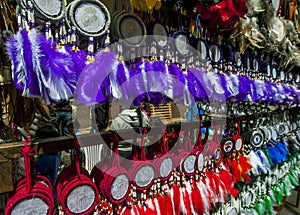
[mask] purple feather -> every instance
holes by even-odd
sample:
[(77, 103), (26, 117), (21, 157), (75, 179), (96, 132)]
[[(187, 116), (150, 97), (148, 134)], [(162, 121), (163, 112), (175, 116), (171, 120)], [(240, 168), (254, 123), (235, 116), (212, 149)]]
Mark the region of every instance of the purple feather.
[(190, 69), (190, 71), (192, 71), (195, 76), (199, 89), (201, 87), (204, 91), (205, 97), (208, 99), (213, 93), (213, 87), (208, 77), (207, 78), (207, 73), (203, 72), (202, 70), (196, 69)]
[(76, 92), (76, 96), (79, 102), (86, 104), (94, 104), (105, 101), (107, 96), (102, 92), (103, 88), (100, 87), (103, 82), (109, 73), (111, 73), (113, 68), (117, 62), (116, 54), (112, 52), (101, 52), (96, 55), (95, 62), (86, 66), (83, 70), (78, 80), (77, 88)]
[(218, 74), (220, 82), (221, 85), (224, 91), (224, 93), (225, 99), (226, 99), (230, 98), (233, 94), (231, 88), (232, 82), (231, 84), (229, 77), (228, 79), (227, 75), (223, 74)]
[(252, 81), (248, 78), (250, 77), (244, 76), (238, 76), (239, 88), (239, 94), (235, 97), (238, 102), (251, 101), (250, 93), (251, 91)]
[(127, 81), (127, 78), (125, 72), (125, 67), (124, 63), (120, 62), (117, 67), (117, 84), (121, 86), (123, 83)]
[(188, 88), (189, 91), (194, 98), (195, 99), (197, 98), (196, 91), (196, 81), (195, 77), (191, 71), (189, 71), (191, 70), (187, 71), (186, 79)]
[[(26, 67), (25, 70), (27, 80), (26, 83), (25, 88), (23, 92), (23, 95), (27, 97), (36, 97), (41, 96), (40, 87), (39, 88), (40, 83), (38, 79), (38, 75), (35, 70), (34, 72), (33, 63), (33, 53), (34, 55), (32, 45), (29, 39), (29, 34), (26, 30), (22, 30), (20, 33), (22, 37), (23, 43), (23, 54), (24, 62)], [(25, 90), (26, 92), (28, 89), (29, 95), (26, 93), (24, 94)]]
[[(197, 69), (192, 68), (190, 69), (189, 69), (187, 74), (187, 78), (189, 89), (192, 95), (195, 97), (193, 98), (202, 100), (207, 97), (207, 95), (202, 85), (198, 79), (197, 79), (195, 75), (198, 71)], [(193, 92), (194, 90), (194, 94)]]
[(81, 73), (86, 65), (86, 61), (87, 57), (84, 51), (83, 50), (77, 51), (73, 51), (71, 46), (67, 45), (66, 44), (65, 48), (68, 54), (71, 55), (74, 65), (76, 72), (76, 81), (77, 81)]
[(173, 76), (174, 80), (171, 87), (172, 87), (173, 91), (173, 99), (177, 101), (179, 100), (179, 101), (183, 99), (184, 90), (184, 86), (186, 81), (184, 76), (180, 68), (175, 64), (170, 64), (168, 68), (168, 71), (169, 75)]
[(25, 72), (26, 72), (24, 68), (21, 68), (21, 70), (17, 71), (20, 62), (19, 62), (21, 54), (21, 53), (18, 52), (18, 42), (16, 38), (17, 37), (16, 35), (8, 38), (8, 39), (6, 42), (6, 50), (10, 59), (12, 66), (12, 75), (14, 83), (17, 89), (23, 91), (25, 88), (26, 83), (25, 83), (18, 78), (18, 76), (24, 77), (25, 79)]
[(183, 84), (185, 84), (185, 78), (181, 70), (176, 64), (172, 63), (169, 66), (169, 74), (173, 75), (173, 76)]

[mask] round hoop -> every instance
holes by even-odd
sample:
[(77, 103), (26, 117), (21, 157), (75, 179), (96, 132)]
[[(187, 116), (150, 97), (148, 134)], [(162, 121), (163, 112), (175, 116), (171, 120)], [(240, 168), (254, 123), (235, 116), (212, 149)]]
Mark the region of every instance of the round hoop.
[(104, 35), (109, 28), (111, 21), (110, 15), (108, 10), (102, 2), (95, 0), (75, 0), (71, 5), (69, 11), (69, 16), (71, 24), (76, 27), (77, 31), (81, 34), (85, 36), (92, 37), (100, 37)]

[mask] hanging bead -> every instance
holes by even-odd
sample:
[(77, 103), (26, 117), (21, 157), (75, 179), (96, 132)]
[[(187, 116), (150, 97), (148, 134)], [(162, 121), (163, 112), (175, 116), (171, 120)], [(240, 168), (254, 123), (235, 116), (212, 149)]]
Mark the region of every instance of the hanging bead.
[(71, 43), (73, 52), (74, 51), (78, 51), (77, 43), (76, 36), (76, 28), (74, 27), (72, 27), (71, 38)]
[(89, 37), (88, 53), (87, 56), (88, 63), (90, 63), (94, 62), (95, 58), (94, 60), (94, 42), (93, 37)]
[(18, 10), (17, 13), (17, 18), (18, 28), (21, 30), (23, 27), (22, 19), (22, 15), (20, 10)]
[(27, 5), (27, 14), (29, 29), (33, 28), (35, 23), (34, 16), (34, 11), (32, 3), (30, 0), (28, 0)]
[(104, 43), (104, 51), (109, 51), (110, 41), (110, 34), (109, 29), (106, 34), (106, 37)]
[(60, 43), (61, 45), (65, 45), (66, 43), (66, 33), (65, 22), (63, 18), (60, 24), (59, 35), (60, 39)]
[(28, 32), (30, 29), (30, 28), (28, 24), (26, 13), (26, 12), (23, 8), (21, 14), (22, 20), (22, 24), (23, 24), (22, 28), (27, 30)]

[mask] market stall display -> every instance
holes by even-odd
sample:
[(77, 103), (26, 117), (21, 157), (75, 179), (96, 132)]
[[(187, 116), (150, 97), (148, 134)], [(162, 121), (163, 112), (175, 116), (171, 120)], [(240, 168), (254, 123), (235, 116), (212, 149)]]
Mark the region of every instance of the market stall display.
[[(299, 185), (300, 167), (299, 157), (300, 141), (299, 125), (300, 79), (299, 69), (300, 45), (297, 1), (262, 0), (186, 1), (128, 1), (123, 10), (115, 5), (111, 14), (105, 4), (97, 0), (75, 0), (67, 4), (63, 1), (56, 1), (18, 0), (17, 16), (19, 30), (12, 33), (5, 43), (11, 66), (12, 78), (4, 81), (11, 82), (28, 99), (41, 98), (45, 100), (46, 105), (58, 103), (73, 98), (82, 105), (91, 106), (109, 100), (119, 101), (125, 108), (128, 103), (138, 106), (143, 102), (153, 103), (153, 107), (170, 102), (181, 104), (197, 112), (193, 117), (180, 116), (180, 122), (173, 123), (172, 118), (161, 128), (129, 124), (127, 128), (140, 132), (122, 139), (118, 134), (118, 130), (111, 132), (110, 142), (100, 143), (112, 149), (112, 158), (99, 160), (90, 174), (79, 163), (79, 145), (76, 146), (74, 164), (61, 171), (56, 183), (57, 196), (62, 211), (66, 214), (89, 214), (93, 212), (106, 214), (275, 214), (293, 188)], [(6, 214), (18, 214), (24, 205), (39, 206), (44, 213), (50, 214), (54, 208), (52, 187), (44, 178), (37, 176), (30, 178), (29, 157), (32, 153), (26, 144), (22, 152), (25, 158), (26, 179), (21, 180), (7, 204)], [(124, 158), (119, 157), (120, 141), (129, 141), (131, 156)], [(128, 115), (132, 122), (141, 122), (138, 115)], [(157, 129), (162, 134), (158, 141), (156, 132), (150, 133), (151, 129)], [(10, 23), (6, 17), (6, 31)], [(36, 194), (35, 199), (29, 192)]]
[(53, 189), (51, 182), (45, 177), (40, 175), (33, 174), (32, 162), (32, 158), (34, 154), (34, 150), (31, 148), (30, 143), (31, 141), (29, 137), (24, 143), (24, 147), (21, 151), (22, 156), (24, 157), (25, 177), (18, 182), (16, 186), (15, 190), (12, 196), (8, 199), (4, 214), (40, 213), (49, 215), (53, 213), (54, 208), (54, 204)]

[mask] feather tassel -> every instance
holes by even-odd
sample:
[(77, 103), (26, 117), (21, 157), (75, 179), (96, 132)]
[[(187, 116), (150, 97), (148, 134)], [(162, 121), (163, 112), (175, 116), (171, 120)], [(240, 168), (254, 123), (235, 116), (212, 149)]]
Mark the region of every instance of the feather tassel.
[(212, 191), (207, 190), (210, 188), (204, 183), (205, 182), (200, 180), (197, 184), (199, 190), (201, 194), (203, 203), (203, 208), (204, 214), (209, 214), (209, 212), (211, 209), (212, 208), (211, 203), (214, 201), (212, 201), (210, 196), (211, 196), (210, 192)]
[(202, 198), (200, 191), (197, 185), (195, 180), (192, 180), (193, 189), (191, 195), (192, 199), (193, 207), (196, 213), (200, 214), (198, 215), (202, 215), (204, 214)]
[(241, 175), (246, 182), (248, 182), (252, 181), (251, 176), (250, 178), (247, 174), (248, 171), (252, 169), (252, 167), (250, 163), (249, 164), (249, 160), (248, 157), (244, 156), (241, 156), (239, 159), (239, 164), (241, 172)]
[(175, 186), (174, 184), (172, 188), (173, 192), (173, 196), (174, 208), (175, 215), (180, 215), (180, 201), (181, 201), (180, 197), (181, 193), (180, 195), (180, 190), (178, 186), (175, 183)]
[(223, 169), (225, 170), (222, 170), (218, 173), (221, 181), (223, 182), (227, 190), (234, 198), (238, 195), (239, 191), (234, 188), (234, 185), (232, 177), (228, 171), (229, 170)]
[(107, 96), (103, 90), (103, 88), (100, 88), (102, 81), (103, 83), (108, 74), (112, 72), (115, 67), (119, 64), (116, 58), (116, 54), (111, 52), (101, 52), (96, 55), (95, 62), (86, 66), (82, 72), (81, 76), (79, 78), (77, 86), (76, 96), (78, 101), (85, 104), (90, 105), (97, 104), (97, 103), (106, 101)]

